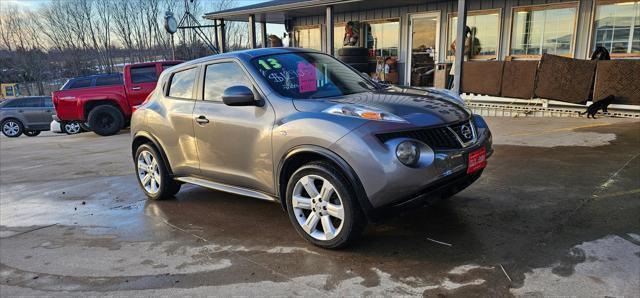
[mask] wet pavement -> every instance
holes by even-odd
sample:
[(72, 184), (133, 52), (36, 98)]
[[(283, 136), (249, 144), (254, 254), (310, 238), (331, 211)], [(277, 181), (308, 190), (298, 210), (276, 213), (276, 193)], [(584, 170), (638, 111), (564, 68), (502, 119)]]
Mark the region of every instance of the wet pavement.
[(134, 178), (127, 131), (113, 137), (99, 137), (91, 133), (70, 136), (47, 133), (34, 138), (0, 139), (0, 292), (1, 296), (26, 295), (71, 296), (105, 295), (168, 296), (343, 296), (347, 295), (476, 296), (640, 296), (640, 122), (612, 119), (487, 118), (494, 133), (495, 153), (480, 180), (453, 198), (369, 225), (361, 241), (351, 247), (334, 252), (309, 245), (298, 236), (279, 205), (191, 186), (184, 187), (175, 200), (147, 203)]

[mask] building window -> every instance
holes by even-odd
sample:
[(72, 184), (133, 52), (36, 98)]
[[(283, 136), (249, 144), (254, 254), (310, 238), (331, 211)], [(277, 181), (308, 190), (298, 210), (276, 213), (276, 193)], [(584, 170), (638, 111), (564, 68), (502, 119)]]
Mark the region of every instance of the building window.
[(362, 28), (361, 32), (364, 39), (364, 46), (370, 50), (370, 56), (383, 57), (398, 57), (399, 46), (400, 26), (398, 18), (392, 20), (370, 21), (362, 22)]
[(546, 53), (557, 55), (573, 57), (574, 40), (576, 25), (577, 3), (568, 3), (570, 4), (548, 5), (515, 8), (513, 21), (511, 47), (511, 55), (518, 56), (529, 56), (536, 57)]
[(347, 23), (335, 23), (334, 26), (334, 56), (338, 56), (338, 51), (339, 49), (344, 47), (345, 27)]
[(294, 29), (295, 47), (313, 49), (320, 51), (322, 51), (322, 41), (321, 30), (319, 26), (313, 27), (299, 27)]
[(619, 57), (640, 57), (640, 1), (598, 1), (594, 21), (594, 47), (601, 46), (607, 48), (613, 57)]
[[(471, 30), (471, 34), (472, 40), (470, 54), (472, 59), (484, 60), (497, 59), (498, 54), (500, 31), (500, 10), (487, 10), (483, 11), (472, 11), (467, 14), (467, 25)], [(456, 38), (457, 30), (457, 14), (451, 14), (448, 22), (448, 45), (451, 45)], [(447, 58), (452, 61), (454, 54), (450, 46), (447, 53)]]

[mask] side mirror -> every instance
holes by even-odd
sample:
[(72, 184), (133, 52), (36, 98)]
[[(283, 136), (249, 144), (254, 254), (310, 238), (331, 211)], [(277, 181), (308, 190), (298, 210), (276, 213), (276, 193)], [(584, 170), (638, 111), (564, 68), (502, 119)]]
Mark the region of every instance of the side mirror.
[(223, 94), (222, 98), (224, 103), (229, 106), (253, 106), (257, 105), (253, 91), (249, 88), (245, 86), (233, 86), (226, 89)]

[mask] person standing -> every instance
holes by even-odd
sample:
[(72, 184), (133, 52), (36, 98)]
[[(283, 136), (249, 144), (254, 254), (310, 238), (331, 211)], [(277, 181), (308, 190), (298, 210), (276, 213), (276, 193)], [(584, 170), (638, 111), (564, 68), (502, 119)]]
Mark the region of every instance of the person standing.
[[(464, 33), (465, 38), (464, 43), (464, 54), (463, 52), (464, 61), (468, 61), (470, 59), (473, 40), (471, 29), (469, 26), (465, 26)], [(454, 54), (453, 63), (450, 72), (450, 89), (454, 89), (455, 61), (455, 55), (457, 44), (455, 39), (450, 45), (450, 49)]]

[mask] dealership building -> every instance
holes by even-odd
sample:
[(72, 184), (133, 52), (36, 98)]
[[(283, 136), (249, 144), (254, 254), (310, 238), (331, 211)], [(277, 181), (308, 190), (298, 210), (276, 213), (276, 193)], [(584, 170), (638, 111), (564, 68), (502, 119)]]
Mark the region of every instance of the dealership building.
[[(624, 65), (632, 74), (637, 68), (640, 56), (640, 1), (610, 0), (585, 0), (573, 1), (551, 0), (380, 0), (309, 0), (305, 1), (277, 0), (205, 14), (205, 18), (220, 24), (230, 21), (249, 22), (250, 47), (267, 46), (266, 23), (283, 24), (289, 33), (291, 46), (314, 49), (334, 55), (343, 47), (346, 24), (356, 26), (360, 34), (358, 46), (368, 48), (372, 61), (393, 61), (393, 68), (397, 75), (392, 83), (419, 87), (442, 86), (443, 81), (438, 79), (438, 72), (448, 74), (447, 64), (455, 63), (456, 78), (466, 79), (463, 73), (469, 63), (469, 71), (474, 72), (473, 67), (490, 70), (494, 65), (500, 65), (501, 78), (507, 67), (503, 64), (481, 64), (472, 62), (537, 61), (545, 54), (588, 60), (595, 48), (601, 46), (607, 48), (613, 60), (624, 59), (625, 63), (616, 66)], [(452, 46), (455, 40), (469, 38), (456, 28), (470, 27), (471, 49), (464, 54), (460, 46), (455, 52)], [(225, 35), (221, 33), (220, 46), (224, 48)], [(379, 67), (371, 73), (385, 70)], [(636, 80), (625, 83), (635, 85)], [(593, 77), (597, 77), (595, 65)], [(486, 78), (476, 77), (480, 81)]]

